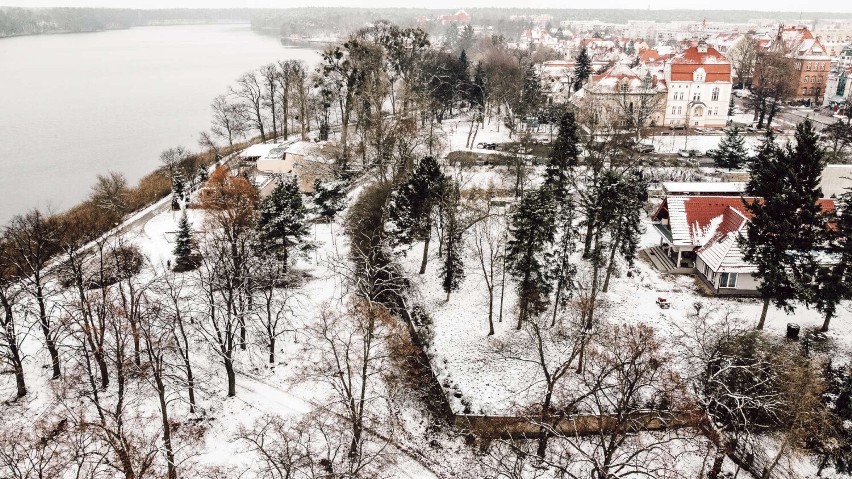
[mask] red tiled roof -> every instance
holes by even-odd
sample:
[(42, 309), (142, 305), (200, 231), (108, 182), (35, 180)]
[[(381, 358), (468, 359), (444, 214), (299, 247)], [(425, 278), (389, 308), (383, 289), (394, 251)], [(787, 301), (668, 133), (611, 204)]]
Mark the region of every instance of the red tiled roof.
[(703, 68), (707, 74), (706, 79), (707, 82), (726, 81), (730, 81), (731, 77), (731, 64), (722, 54), (712, 47), (707, 47), (706, 53), (699, 51), (698, 47), (693, 46), (671, 59), (671, 72), (673, 81), (691, 81), (693, 77), (693, 73), (699, 68)]

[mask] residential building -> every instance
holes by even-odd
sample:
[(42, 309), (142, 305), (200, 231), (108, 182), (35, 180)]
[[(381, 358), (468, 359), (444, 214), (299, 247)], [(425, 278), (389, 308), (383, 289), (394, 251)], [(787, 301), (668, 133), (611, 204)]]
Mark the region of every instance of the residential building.
[[(743, 198), (739, 196), (667, 196), (652, 216), (653, 226), (660, 235), (660, 245), (647, 250), (649, 258), (662, 272), (693, 274), (699, 278), (710, 292), (720, 295), (756, 295), (759, 281), (754, 275), (756, 267), (744, 260), (740, 246), (740, 238), (746, 236), (750, 215), (744, 204), (760, 200), (756, 198)], [(833, 199), (823, 199), (819, 201), (822, 210), (829, 211), (836, 207)]]
[(266, 156), (258, 159), (256, 165), (258, 171), (275, 175), (297, 175), (300, 191), (304, 193), (314, 193), (314, 180), (332, 178), (334, 162), (330, 144), (323, 142), (317, 143), (309, 141), (296, 141), (290, 144), (280, 145)]
[(466, 24), (470, 23), (471, 18), (469, 14), (463, 10), (458, 10), (455, 14), (449, 15), (442, 15), (437, 18), (443, 24), (457, 23), (460, 24)]
[(663, 110), (666, 100), (666, 84), (648, 71), (642, 73), (623, 65), (616, 65), (603, 73), (590, 76), (590, 81), (571, 98), (584, 112), (593, 115), (597, 123), (608, 126), (633, 127), (637, 125), (641, 127), (661, 125), (663, 117)]
[(731, 63), (720, 52), (703, 42), (698, 42), (698, 45), (690, 48), (672, 58), (665, 66), (664, 75), (668, 90), (665, 111), (664, 124), (668, 126), (682, 125), (691, 127), (712, 128), (724, 128), (727, 122), (727, 113), (732, 87), (732, 72)]

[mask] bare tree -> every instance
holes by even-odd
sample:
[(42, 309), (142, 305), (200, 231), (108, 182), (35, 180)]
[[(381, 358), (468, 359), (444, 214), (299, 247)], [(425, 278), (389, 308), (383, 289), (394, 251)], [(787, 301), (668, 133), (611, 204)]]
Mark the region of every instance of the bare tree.
[[(27, 394), (23, 363), (23, 354), (21, 350), (21, 344), (25, 335), (20, 330), (21, 305), (19, 303), (22, 293), (19, 287), (13, 283), (14, 279), (5, 255), (0, 254), (0, 309), (0, 326), (2, 330), (0, 334), (0, 364), (8, 365), (14, 373), (16, 385), (16, 398), (21, 398)], [(0, 239), (0, 251), (4, 246)]]
[(297, 279), (292, 275), (287, 273), (286, 263), (279, 261), (274, 258), (262, 258), (253, 272), (253, 291), (257, 298), (253, 303), (255, 307), (253, 313), (257, 320), (259, 332), (268, 351), (268, 361), (270, 366), (274, 366), (276, 361), (276, 345), (278, 338), (288, 331), (286, 327), (288, 315), (292, 317), (293, 311), (294, 293), (288, 288)]
[(678, 438), (672, 433), (654, 433), (636, 434), (653, 425), (664, 426), (672, 422), (684, 396), (681, 382), (670, 366), (670, 358), (663, 353), (661, 343), (656, 339), (652, 327), (641, 325), (608, 326), (599, 335), (589, 354), (586, 367), (579, 376), (578, 389), (589, 392), (588, 398), (582, 402), (582, 407), (590, 412), (593, 417), (590, 423), (595, 432), (585, 438), (571, 431), (571, 426), (559, 433), (560, 441), (568, 450), (580, 472), (573, 477), (616, 478), (644, 475), (650, 477), (662, 477), (668, 472), (674, 471), (672, 449), (667, 446)]
[(190, 279), (183, 275), (167, 272), (163, 277), (161, 282), (156, 283), (153, 287), (165, 301), (161, 305), (161, 313), (172, 326), (171, 330), (173, 337), (172, 345), (180, 359), (185, 379), (185, 385), (187, 389), (190, 413), (196, 413), (195, 383), (190, 352), (191, 346), (188, 321), (192, 322), (194, 312), (190, 309), (191, 305), (191, 296)]
[(215, 98), (211, 104), (213, 113), (211, 131), (218, 137), (227, 140), (229, 146), (233, 146), (235, 139), (243, 137), (247, 131), (247, 122), (245, 106), (242, 103), (229, 101), (228, 96), (224, 95), (220, 95)]
[(520, 341), (513, 337), (508, 340), (497, 348), (497, 354), (508, 360), (532, 366), (536, 372), (536, 376), (528, 378), (533, 384), (529, 385), (540, 395), (536, 405), (528, 412), (533, 418), (533, 422), (540, 427), (536, 455), (541, 459), (545, 458), (549, 438), (554, 434), (560, 421), (568, 414), (572, 413), (587, 395), (591, 393), (591, 389), (582, 389), (566, 387), (559, 387), (563, 381), (572, 371), (572, 365), (579, 355), (583, 338), (579, 331), (579, 321), (564, 321), (552, 327), (548, 315), (528, 316), (523, 325), (524, 337)]
[[(276, 137), (278, 133), (278, 110), (276, 101), (277, 97), (278, 82), (280, 74), (275, 63), (270, 63), (259, 68), (259, 75), (262, 81), (264, 98), (263, 103), (269, 109), (272, 122), (272, 138)], [(284, 116), (282, 121), (285, 125), (284, 131), (286, 139), (286, 122), (287, 119), (286, 110), (282, 112)]]
[(246, 117), (249, 124), (260, 133), (261, 141), (266, 141), (265, 124), (266, 118), (264, 114), (266, 96), (257, 71), (252, 71), (244, 74), (236, 80), (236, 88), (231, 88), (230, 93), (241, 101), (247, 112)]
[(329, 400), (330, 409), (343, 415), (350, 426), (350, 439), (347, 455), (353, 463), (358, 464), (364, 455), (366, 429), (379, 426), (380, 411), (384, 402), (381, 392), (381, 380), (387, 357), (384, 339), (387, 326), (393, 319), (385, 308), (378, 304), (361, 299), (354, 299), (343, 314), (335, 312), (327, 305), (321, 310), (315, 323), (309, 327), (310, 340), (305, 343), (306, 353), (312, 360), (305, 373), (306, 379), (325, 383), (333, 389), (334, 397)]
[(493, 320), (494, 306), (495, 286), (503, 275), (505, 247), (506, 247), (505, 220), (501, 215), (491, 214), (473, 225), (470, 247), (479, 260), (482, 277), (488, 293), (488, 312), (489, 336), (494, 335), (494, 324)]
[(60, 244), (62, 231), (60, 222), (54, 217), (47, 216), (38, 210), (34, 210), (24, 215), (14, 217), (3, 231), (4, 248), (0, 249), (0, 254), (4, 255), (4, 264), (8, 265), (5, 269), (15, 275), (14, 277), (34, 301), (39, 322), (51, 360), (53, 378), (58, 379), (61, 374), (59, 354), (57, 343), (59, 331), (48, 309), (48, 298), (51, 293), (51, 272), (48, 267), (51, 259), (60, 252)]
[(756, 41), (752, 37), (744, 36), (736, 42), (728, 53), (728, 56), (737, 72), (737, 82), (742, 89), (746, 82), (751, 79), (758, 51), (758, 46)]

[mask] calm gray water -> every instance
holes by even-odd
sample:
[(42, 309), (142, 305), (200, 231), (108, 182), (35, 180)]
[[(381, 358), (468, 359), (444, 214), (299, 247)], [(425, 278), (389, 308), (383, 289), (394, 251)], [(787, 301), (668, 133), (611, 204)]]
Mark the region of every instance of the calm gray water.
[(123, 172), (132, 184), (159, 164), (158, 153), (167, 148), (181, 144), (196, 150), (198, 133), (209, 126), (211, 100), (226, 89), (242, 72), (279, 59), (300, 59), (313, 66), (320, 58), (313, 50), (282, 47), (278, 39), (253, 33), (247, 25), (150, 27), (97, 33), (20, 37), (0, 40), (0, 224), (4, 224), (11, 216), (34, 207), (49, 208), (58, 211), (68, 208), (87, 196), (97, 174), (112, 170)]

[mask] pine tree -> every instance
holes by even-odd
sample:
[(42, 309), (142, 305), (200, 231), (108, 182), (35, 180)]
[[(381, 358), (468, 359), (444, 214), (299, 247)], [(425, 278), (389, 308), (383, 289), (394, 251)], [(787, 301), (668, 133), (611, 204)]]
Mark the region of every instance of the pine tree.
[(728, 109), (728, 114), (727, 112), (728, 117), (730, 117), (734, 116), (735, 112), (735, 108), (734, 95), (731, 95), (730, 97)]
[(815, 302), (812, 283), (818, 270), (815, 251), (825, 230), (824, 219), (817, 201), (821, 196), (819, 182), (822, 169), (822, 153), (818, 145), (818, 136), (808, 120), (797, 126), (795, 149), (789, 145), (784, 149), (776, 148), (772, 133), (768, 131), (755, 157), (749, 160), (750, 179), (746, 187), (747, 194), (759, 197), (745, 204), (752, 216), (742, 247), (744, 259), (756, 266), (755, 276), (761, 281), (757, 288), (764, 300), (763, 308), (757, 328), (762, 330), (770, 302), (789, 312), (795, 310), (791, 300), (798, 299), (810, 305)]
[(835, 315), (837, 306), (841, 300), (852, 298), (852, 284), (848, 279), (852, 273), (852, 191), (847, 191), (838, 200), (836, 209), (829, 217), (835, 227), (824, 229), (825, 242), (827, 246), (828, 259), (827, 264), (819, 265), (814, 285), (813, 298), (817, 310), (824, 314), (823, 332), (827, 331), (831, 320)]
[(184, 198), (184, 194), (185, 186), (183, 177), (179, 171), (176, 171), (172, 178), (172, 191), (171, 206), (172, 210), (176, 210), (180, 209), (180, 205)]
[[(818, 201), (822, 198), (821, 177), (824, 166), (824, 152), (820, 144), (820, 138), (811, 121), (807, 119), (797, 125), (795, 136), (796, 147), (787, 145), (784, 156), (791, 174), (788, 184), (790, 188), (786, 195), (786, 201), (793, 204), (792, 217), (787, 220), (796, 225), (796, 233), (791, 250), (795, 254), (790, 266), (799, 291), (799, 300), (808, 305), (825, 304), (819, 297), (819, 284), (814, 281), (820, 266), (818, 251), (824, 242), (826, 234), (826, 217)], [(827, 329), (829, 318), (825, 324)]]
[(587, 50), (584, 46), (575, 60), (574, 79), (573, 87), (574, 91), (577, 91), (584, 86), (591, 74), (591, 59), (588, 54)]
[(446, 189), (446, 193), (443, 199), (444, 225), (444, 244), (440, 276), (442, 280), (442, 287), (447, 296), (449, 302), (451, 292), (456, 291), (464, 277), (464, 270), (462, 249), (463, 245), (463, 227), (459, 213), (460, 201), (458, 182), (452, 182)]
[(257, 225), (259, 249), (264, 253), (276, 255), (286, 267), (292, 248), (297, 247), (308, 250), (309, 244), (305, 242), (310, 230), (306, 219), (307, 213), (295, 176), (289, 176), (280, 179), (270, 195), (263, 199), (260, 206)]
[(173, 253), (175, 257), (175, 262), (174, 271), (186, 271), (195, 267), (195, 261), (193, 257), (193, 247), (192, 232), (185, 209), (178, 223), (178, 231), (177, 231)]
[(748, 154), (745, 145), (744, 139), (741, 135), (738, 127), (734, 126), (726, 129), (725, 135), (721, 142), (717, 151), (712, 154), (715, 166), (721, 168), (726, 168), (729, 170), (741, 168), (748, 158)]
[(552, 248), (554, 239), (555, 211), (552, 195), (546, 187), (524, 193), (517, 209), (511, 214), (510, 238), (507, 244), (507, 269), (516, 278), (519, 297), (519, 317), (517, 329), (521, 328), (528, 315), (541, 313), (546, 308), (548, 296), (552, 288), (551, 278)]
[(615, 186), (613, 194), (616, 198), (610, 223), (610, 256), (602, 291), (607, 293), (611, 276), (614, 270), (616, 254), (620, 255), (627, 263), (629, 268), (633, 266), (642, 232), (641, 221), (643, 211), (642, 207), (647, 198), (648, 183), (640, 172), (635, 172), (622, 175)]
[(577, 230), (573, 223), (575, 214), (573, 198), (567, 196), (560, 204), (557, 210), (555, 223), (556, 227), (555, 239), (555, 255), (551, 275), (554, 280), (554, 304), (551, 325), (555, 325), (558, 311), (564, 308), (571, 294), (574, 278), (576, 274), (576, 267), (572, 262), (572, 257), (576, 250), (575, 242), (578, 235)]
[(443, 194), (446, 178), (435, 159), (431, 157), (427, 157), (420, 161), (407, 180), (403, 182), (397, 187), (392, 196), (389, 208), (388, 215), (394, 239), (396, 244), (409, 246), (416, 240), (424, 240), (424, 247), (420, 270), (420, 274), (425, 274), (432, 228), (432, 221), (433, 213)]
[(313, 200), (317, 215), (325, 222), (332, 222), (335, 216), (345, 207), (346, 189), (345, 183), (339, 182), (322, 183), (318, 178), (314, 183), (314, 191)]
[(486, 75), (481, 62), (477, 62), (469, 92), (469, 98), (472, 107), (476, 108), (481, 114), (484, 112), (487, 95), (486, 94)]
[(557, 202), (563, 201), (568, 196), (569, 170), (578, 164), (580, 149), (574, 112), (566, 109), (559, 119), (559, 131), (557, 137), (553, 143), (553, 147), (545, 173), (545, 185), (550, 188)]

